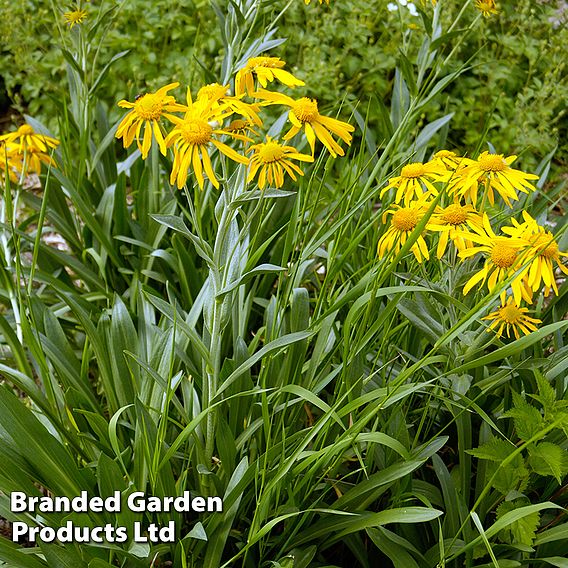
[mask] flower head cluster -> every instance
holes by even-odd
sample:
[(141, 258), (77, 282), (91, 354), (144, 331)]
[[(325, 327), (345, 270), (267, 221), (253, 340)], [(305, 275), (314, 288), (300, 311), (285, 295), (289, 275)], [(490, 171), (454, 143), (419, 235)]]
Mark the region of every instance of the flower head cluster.
[[(390, 221), (378, 244), (378, 254), (381, 259), (389, 252), (398, 253), (406, 241), (414, 235), (415, 241), (411, 249), (419, 263), (430, 258), (428, 235), (437, 235), (436, 257), (442, 258), (452, 242), (455, 258), (481, 260), (481, 265), (467, 281), (463, 288), (464, 295), (486, 287), (489, 292), (500, 291), (501, 308), (487, 317), (493, 321), (490, 327), (500, 335), (505, 329), (507, 336), (512, 329), (515, 336), (533, 331), (538, 320), (527, 315), (528, 308), (522, 307), (522, 303), (532, 304), (535, 294), (542, 290), (546, 297), (552, 292), (558, 294), (557, 271), (568, 274), (566, 263), (568, 253), (560, 251), (554, 235), (523, 210), (523, 222), (512, 219), (510, 224), (495, 232), (485, 206), (494, 206), (498, 197), (508, 206), (517, 199), (520, 192), (527, 193), (536, 189), (531, 182), (538, 176), (510, 167), (517, 157), (484, 152), (475, 160), (461, 157), (450, 151), (443, 150), (436, 153), (428, 163), (415, 162), (403, 166), (399, 176), (392, 177), (380, 193), (381, 198), (391, 191), (395, 203), (383, 216), (383, 222), (390, 216)], [(445, 205), (430, 206), (437, 195)], [(430, 208), (430, 216), (426, 222), (419, 223)], [(453, 202), (446, 202), (448, 196)]]
[[(268, 185), (278, 188), (284, 184), (285, 173), (294, 181), (304, 174), (296, 162), (313, 162), (317, 136), (333, 156), (344, 155), (344, 151), (334, 138), (333, 133), (350, 145), (354, 128), (347, 123), (320, 114), (315, 100), (306, 97), (295, 100), (286, 95), (262, 89), (257, 91), (256, 81), (263, 87), (276, 80), (291, 88), (305, 84), (283, 68), (286, 63), (277, 57), (255, 57), (248, 60), (235, 76), (235, 95), (230, 94), (231, 86), (214, 83), (201, 87), (194, 100), (188, 87), (185, 105), (181, 104), (169, 93), (180, 84), (172, 83), (153, 92), (140, 95), (133, 101), (121, 100), (118, 105), (129, 110), (117, 126), (116, 137), (122, 139), (125, 148), (130, 146), (135, 140), (144, 160), (155, 142), (163, 155), (171, 151), (173, 159), (169, 182), (181, 189), (186, 183), (191, 170), (202, 189), (207, 178), (215, 188), (221, 186), (215, 171), (214, 154), (223, 155), (233, 161), (249, 167), (247, 182), (257, 178), (258, 188), (263, 189)], [(304, 128), (312, 155), (299, 153), (293, 146), (286, 145), (268, 136), (258, 138), (264, 125), (259, 112), (270, 104), (283, 104), (290, 107), (289, 116), (293, 126), (282, 138), (286, 142)], [(254, 96), (257, 101), (245, 102), (247, 96)], [(240, 148), (235, 149), (233, 142), (237, 142)]]
[(14, 183), (21, 181), (30, 174), (40, 174), (42, 164), (56, 166), (51, 154), (58, 145), (60, 143), (53, 137), (38, 133), (28, 124), (24, 124), (16, 130), (0, 136), (0, 182), (7, 177)]

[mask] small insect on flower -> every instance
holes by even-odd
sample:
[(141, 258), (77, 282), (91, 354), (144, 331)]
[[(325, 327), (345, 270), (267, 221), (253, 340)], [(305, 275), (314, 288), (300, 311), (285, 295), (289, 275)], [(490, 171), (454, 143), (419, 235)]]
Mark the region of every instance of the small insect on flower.
[[(166, 93), (180, 84), (176, 82), (164, 86), (154, 93), (146, 93), (137, 95), (133, 103), (122, 99), (117, 105), (122, 108), (132, 109), (122, 120), (118, 126), (115, 137), (123, 139), (123, 145), (126, 149), (131, 145), (135, 138), (143, 159), (147, 158), (153, 138), (157, 142), (162, 154), (166, 155), (166, 143), (159, 122), (163, 116), (172, 122), (172, 112), (184, 112), (186, 107), (175, 102), (175, 97)], [(143, 140), (139, 139), (143, 125), (144, 129)]]
[(286, 95), (261, 89), (254, 94), (259, 98), (265, 100), (267, 105), (280, 104), (290, 107), (288, 115), (293, 127), (284, 135), (283, 140), (289, 140), (304, 129), (305, 135), (311, 149), (312, 155), (314, 155), (316, 137), (323, 143), (333, 157), (342, 156), (346, 153), (333, 138), (332, 134), (336, 135), (347, 144), (351, 145), (352, 133), (355, 129), (352, 125), (334, 118), (324, 116), (319, 113), (317, 100), (304, 97), (296, 100)]
[(255, 90), (254, 75), (262, 87), (266, 87), (268, 83), (272, 82), (276, 79), (281, 83), (289, 87), (303, 86), (306, 84), (301, 80), (296, 78), (289, 72), (282, 69), (286, 64), (286, 62), (277, 57), (260, 56), (251, 58), (247, 61), (245, 66), (237, 72), (235, 79), (235, 92), (236, 96), (240, 96), (246, 93), (251, 97)]
[(87, 12), (85, 10), (77, 9), (73, 11), (67, 12), (63, 14), (67, 24), (69, 25), (71, 30), (75, 25), (83, 23), (87, 16)]
[(514, 301), (510, 296), (505, 304), (503, 301), (501, 307), (497, 310), (482, 318), (485, 320), (493, 320), (486, 331), (496, 330), (497, 337), (501, 337), (504, 329), (508, 338), (510, 337), (510, 331), (512, 330), (516, 339), (520, 338), (519, 329), (525, 336), (537, 330), (537, 325), (543, 322), (539, 319), (533, 318), (527, 315), (529, 311), (527, 308), (521, 307)]
[(297, 181), (296, 174), (303, 176), (303, 171), (295, 164), (291, 160), (307, 162), (313, 162), (314, 158), (312, 156), (298, 153), (294, 147), (281, 144), (267, 136), (265, 142), (251, 146), (249, 152), (254, 152), (250, 159), (250, 170), (247, 178), (247, 182), (252, 181), (260, 170), (257, 182), (260, 189), (264, 189), (267, 183), (277, 188), (283, 187), (285, 172), (295, 181)]
[(476, 0), (475, 6), (481, 13), (485, 17), (490, 17), (491, 15), (495, 15), (499, 13), (499, 11), (496, 5), (495, 0)]

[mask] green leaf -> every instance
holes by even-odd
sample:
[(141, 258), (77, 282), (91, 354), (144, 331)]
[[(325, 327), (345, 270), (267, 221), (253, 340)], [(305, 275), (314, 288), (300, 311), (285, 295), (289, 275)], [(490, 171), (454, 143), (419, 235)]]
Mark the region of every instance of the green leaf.
[(544, 427), (544, 420), (539, 410), (534, 406), (528, 403), (519, 393), (513, 392), (513, 401), (514, 407), (508, 411), (502, 416), (513, 418), (516, 431), (519, 438), (524, 441), (528, 441), (540, 432)]
[[(515, 545), (520, 544), (530, 547), (532, 546), (540, 520), (540, 513), (536, 511), (511, 523), (499, 533), (501, 539), (506, 543)], [(520, 508), (516, 502), (508, 501), (504, 501), (497, 509), (497, 519), (503, 518), (505, 514)]]
[(561, 484), (563, 476), (568, 472), (568, 453), (559, 446), (550, 442), (541, 442), (536, 445), (529, 445), (528, 450), (529, 454), (528, 463), (534, 472), (540, 475), (547, 476), (554, 476), (558, 483)]

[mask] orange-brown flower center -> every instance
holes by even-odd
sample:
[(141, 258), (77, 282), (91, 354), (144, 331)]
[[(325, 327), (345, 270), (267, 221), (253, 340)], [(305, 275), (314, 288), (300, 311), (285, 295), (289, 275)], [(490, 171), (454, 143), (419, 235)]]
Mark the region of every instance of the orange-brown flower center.
[(494, 154), (490, 154), (488, 153), (481, 156), (478, 160), (479, 168), (486, 172), (498, 172), (506, 170), (508, 166), (507, 165), (502, 155)]
[(180, 133), (183, 140), (189, 144), (198, 145), (207, 144), (212, 139), (213, 129), (206, 121), (196, 118), (192, 119), (187, 119), (180, 127)]
[(413, 230), (416, 226), (418, 224), (419, 218), (418, 212), (414, 209), (410, 208), (401, 208), (396, 211), (393, 215), (392, 220), (392, 226), (399, 231), (404, 232)]
[(257, 67), (274, 68), (280, 68), (285, 66), (285, 62), (281, 60), (277, 57), (254, 57), (249, 59), (247, 63), (247, 68), (253, 69)]
[(284, 151), (281, 145), (274, 141), (270, 141), (261, 145), (260, 149), (258, 151), (258, 155), (261, 161), (266, 164), (278, 161), (284, 156)]
[(518, 252), (515, 248), (505, 245), (507, 244), (494, 243), (491, 252), (491, 259), (493, 263), (500, 268), (508, 268), (512, 266), (517, 258)]
[(224, 86), (217, 83), (213, 83), (204, 86), (198, 91), (197, 98), (205, 98), (209, 100), (217, 101), (226, 95), (228, 90), (228, 86)]
[(316, 100), (304, 97), (296, 101), (292, 108), (293, 114), (297, 117), (299, 121), (304, 123), (306, 122), (310, 123), (316, 121), (319, 116), (318, 108)]
[(418, 178), (424, 175), (426, 169), (423, 163), (411, 163), (403, 167), (401, 171), (401, 177), (406, 178)]
[(509, 324), (515, 324), (522, 320), (523, 316), (523, 309), (518, 307), (515, 304), (511, 303), (504, 306), (499, 309), (499, 315), (501, 320)]
[(247, 121), (242, 119), (236, 119), (232, 121), (231, 121), (229, 125), (223, 129), (226, 131), (229, 132), (234, 132), (243, 131), (249, 128), (251, 124)]
[(467, 219), (468, 215), (468, 211), (464, 207), (457, 204), (452, 204), (445, 208), (441, 216), (442, 220), (447, 224), (454, 225), (460, 225), (464, 223)]
[(24, 124), (18, 128), (18, 134), (21, 136), (33, 135), (34, 134), (34, 130), (30, 125), (26, 124)]
[(153, 93), (146, 93), (137, 100), (134, 105), (134, 110), (139, 117), (145, 120), (155, 120), (159, 119), (162, 113), (164, 100), (162, 96), (157, 95)]
[(550, 259), (552, 259), (558, 256), (559, 249), (558, 245), (551, 234), (539, 234), (533, 242), (533, 246), (538, 249), (540, 255)]

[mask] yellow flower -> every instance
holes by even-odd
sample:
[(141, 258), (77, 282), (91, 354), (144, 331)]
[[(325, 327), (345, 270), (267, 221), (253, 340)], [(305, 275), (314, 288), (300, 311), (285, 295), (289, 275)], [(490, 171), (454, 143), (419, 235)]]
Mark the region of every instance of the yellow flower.
[(259, 109), (258, 105), (254, 104), (248, 104), (243, 102), (237, 97), (227, 96), (229, 85), (224, 86), (217, 83), (213, 83), (203, 87), (198, 91), (197, 100), (204, 98), (210, 101), (213, 108), (219, 108), (223, 111), (222, 116), (226, 117), (236, 112), (247, 118), (248, 121), (258, 126), (262, 126), (262, 121), (258, 115)]
[[(485, 253), (486, 260), (482, 269), (469, 279), (464, 287), (463, 294), (467, 295), (475, 285), (487, 283), (487, 287), (490, 292), (496, 287), (498, 283), (506, 280), (514, 274), (522, 265), (522, 257), (521, 252), (527, 244), (525, 240), (511, 237), (497, 236), (491, 228), (487, 214), (484, 214), (481, 226), (471, 223), (467, 223), (473, 232), (467, 232), (463, 233), (464, 238), (480, 245), (468, 247), (461, 251), (458, 256), (462, 259), (468, 258), (479, 253)], [(531, 301), (530, 293), (527, 291), (524, 279), (526, 267), (511, 281), (511, 288), (516, 302), (520, 303), (522, 297), (529, 302)], [(502, 300), (506, 294), (505, 289), (502, 293)]]
[(87, 16), (87, 12), (85, 10), (77, 9), (76, 10), (64, 13), (64, 17), (67, 23), (70, 27), (71, 30), (75, 24), (80, 24), (84, 21)]
[[(321, 4), (325, 1), (325, 3), (329, 5), (329, 1), (331, 0), (319, 0), (320, 5)], [(308, 5), (310, 4), (311, 0), (304, 0), (305, 4)]]
[(6, 177), (6, 171), (9, 178), (13, 183), (18, 183), (19, 173), (21, 172), (22, 166), (21, 160), (19, 154), (13, 145), (8, 144), (4, 141), (0, 139), (0, 182), (4, 184)]
[(539, 319), (533, 318), (527, 315), (529, 309), (521, 307), (514, 302), (511, 296), (505, 304), (503, 301), (500, 308), (481, 319), (493, 321), (486, 331), (494, 330), (498, 327), (496, 331), (497, 336), (501, 337), (503, 330), (506, 330), (507, 337), (510, 337), (510, 331), (512, 330), (516, 338), (520, 338), (519, 329), (525, 336), (538, 329), (535, 325), (543, 322)]
[(435, 196), (438, 192), (431, 182), (434, 181), (447, 181), (447, 173), (445, 167), (434, 160), (425, 164), (418, 162), (405, 165), (402, 169), (400, 175), (389, 179), (389, 184), (380, 192), (380, 199), (390, 188), (397, 188), (394, 203), (399, 203), (404, 200), (404, 204), (407, 206), (414, 197), (419, 198), (424, 195), (430, 194)]
[(282, 145), (267, 135), (266, 142), (254, 145), (248, 150), (254, 152), (250, 159), (250, 170), (246, 182), (250, 182), (257, 174), (260, 171), (257, 182), (260, 189), (264, 189), (267, 183), (279, 189), (283, 185), (285, 171), (295, 181), (297, 180), (296, 175), (304, 175), (301, 169), (290, 160), (296, 160), (306, 162), (312, 162), (314, 158), (312, 156), (298, 153), (294, 147)]
[(527, 173), (511, 168), (510, 164), (516, 160), (517, 156), (510, 156), (506, 158), (502, 155), (484, 152), (475, 160), (463, 159), (463, 165), (458, 168), (450, 184), (449, 192), (457, 194), (476, 204), (479, 185), (484, 183), (490, 205), (494, 205), (494, 191), (498, 192), (510, 208), (512, 200), (518, 200), (517, 190), (526, 193), (537, 189), (527, 180), (539, 179), (536, 175)]
[(266, 57), (262, 56), (249, 59), (244, 67), (237, 72), (235, 80), (235, 95), (240, 96), (246, 92), (249, 96), (255, 92), (254, 76), (255, 74), (262, 87), (266, 87), (268, 83), (276, 79), (286, 86), (291, 87), (302, 86), (306, 84), (282, 68), (287, 64), (278, 57)]
[(502, 231), (512, 236), (526, 240), (528, 245), (522, 257), (523, 264), (528, 264), (526, 276), (526, 282), (532, 292), (538, 291), (542, 282), (544, 286), (544, 295), (548, 296), (552, 288), (558, 296), (558, 289), (555, 274), (554, 261), (563, 273), (568, 275), (568, 267), (564, 265), (561, 257), (568, 257), (568, 253), (561, 252), (553, 234), (538, 224), (536, 220), (525, 211), (523, 211), (524, 222), (520, 224), (513, 219), (513, 227), (503, 227)]
[(8, 145), (13, 145), (13, 148), (22, 156), (29, 152), (34, 151), (48, 153), (52, 148), (56, 148), (59, 143), (59, 141), (52, 137), (36, 133), (31, 125), (25, 124), (17, 128), (17, 131), (0, 136), (0, 141), (4, 141)]
[(286, 95), (261, 89), (255, 95), (260, 98), (266, 100), (268, 104), (280, 104), (290, 107), (288, 116), (293, 125), (282, 139), (288, 140), (295, 136), (303, 128), (313, 156), (314, 155), (316, 136), (329, 151), (333, 157), (344, 156), (344, 151), (333, 138), (332, 134), (336, 135), (347, 144), (351, 144), (354, 127), (347, 123), (330, 117), (322, 116), (319, 112), (316, 100), (305, 97), (296, 100)]
[[(154, 93), (146, 93), (137, 97), (133, 103), (122, 99), (118, 104), (119, 107), (132, 109), (122, 120), (118, 126), (115, 138), (123, 138), (123, 144), (125, 148), (129, 147), (135, 138), (143, 159), (147, 158), (153, 138), (155, 138), (162, 154), (166, 155), (166, 146), (159, 122), (162, 116), (172, 121), (176, 117), (170, 112), (183, 112), (185, 107), (176, 103), (175, 98), (171, 95), (167, 95), (167, 92), (177, 87), (179, 83), (175, 82), (164, 86)], [(144, 126), (143, 141), (140, 140), (142, 126)]]
[[(398, 205), (394, 205), (383, 214), (383, 222), (386, 222), (387, 215), (392, 215), (390, 226), (387, 231), (379, 240), (377, 250), (379, 258), (383, 258), (391, 251), (395, 254), (399, 253), (402, 247), (423, 218), (428, 209), (429, 204), (423, 199), (409, 203), (405, 208)], [(425, 241), (422, 233), (410, 249), (420, 264), (423, 259), (429, 260), (429, 252)], [(431, 228), (428, 224), (425, 228)]]
[(249, 137), (249, 133), (259, 137), (259, 133), (254, 129), (255, 125), (249, 121), (245, 119), (235, 119), (222, 129), (227, 132), (234, 137), (239, 139), (246, 143), (249, 142), (253, 142), (253, 140)]
[(485, 17), (489, 17), (493, 14), (495, 15), (499, 13), (499, 11), (496, 5), (495, 0), (476, 0), (475, 6), (481, 13)]
[(473, 224), (478, 227), (482, 226), (483, 220), (482, 216), (478, 213), (472, 205), (468, 204), (463, 205), (458, 202), (455, 202), (444, 208), (438, 208), (432, 217), (430, 224), (430, 229), (440, 232), (440, 236), (437, 248), (437, 258), (441, 259), (444, 254), (450, 238), (459, 251), (464, 250), (472, 245), (471, 241), (464, 237), (464, 232), (467, 224)]
[(432, 161), (437, 162), (444, 166), (448, 171), (455, 171), (464, 159), (452, 151), (444, 150), (440, 151), (436, 152), (432, 158)]
[(175, 126), (165, 139), (166, 146), (174, 148), (174, 160), (170, 177), (170, 184), (176, 183), (180, 190), (186, 182), (189, 169), (192, 168), (201, 189), (203, 189), (204, 183), (203, 169), (213, 185), (218, 189), (219, 183), (213, 170), (209, 153), (213, 146), (231, 159), (239, 163), (248, 163), (248, 159), (214, 137), (226, 135), (235, 138), (236, 134), (212, 126), (212, 124), (219, 123), (223, 114), (223, 110), (215, 106), (212, 100), (203, 97), (193, 102), (189, 88), (187, 92), (187, 110), (183, 119), (173, 116)]

